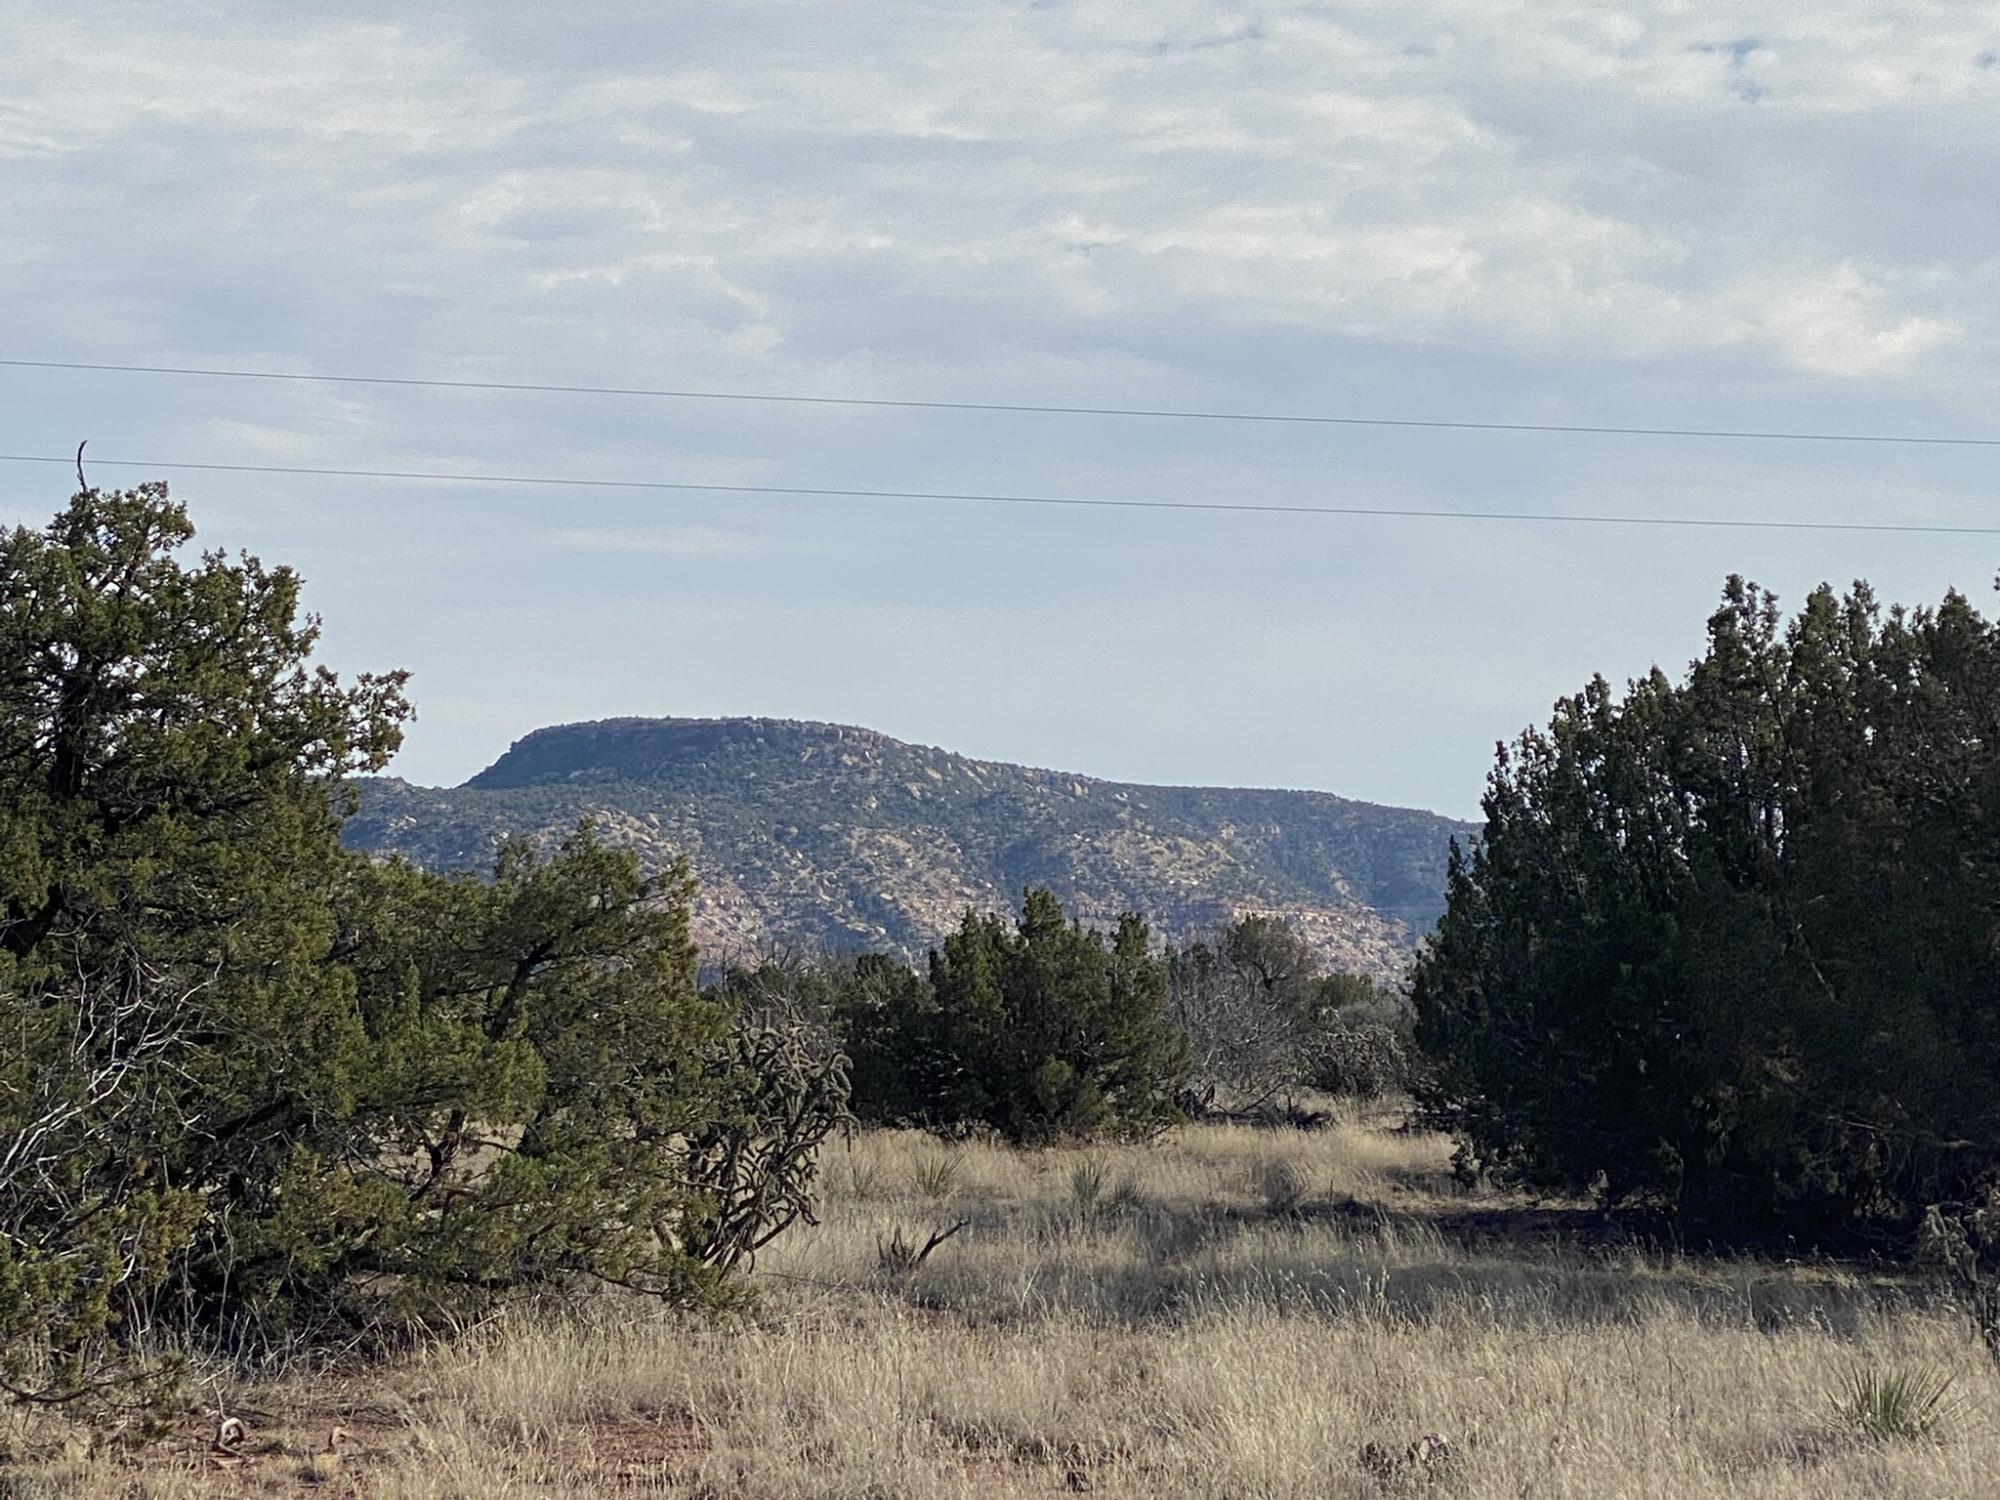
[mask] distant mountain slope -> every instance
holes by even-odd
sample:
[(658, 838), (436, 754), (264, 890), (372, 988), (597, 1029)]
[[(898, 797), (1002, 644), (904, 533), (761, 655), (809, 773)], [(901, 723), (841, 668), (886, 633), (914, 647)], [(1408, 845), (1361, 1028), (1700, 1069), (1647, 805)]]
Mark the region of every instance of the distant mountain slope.
[(968, 758), (847, 726), (763, 719), (616, 719), (535, 730), (459, 789), (424, 789), (393, 778), (366, 780), (347, 842), (438, 868), (486, 869), (503, 835), (556, 836), (587, 816), (653, 868), (685, 852), (702, 884), (695, 924), (705, 951), (742, 950), (768, 941), (921, 951), (954, 925), (966, 907), (1010, 910), (1026, 885), (1046, 885), (1085, 921), (1106, 922), (1123, 910), (1143, 911), (1159, 933), (1176, 937), (1245, 911), (1284, 913), (1300, 925), (1331, 963), (1386, 975), (1397, 972), (1442, 908), (1446, 845), (1470, 827), (1427, 812), (1381, 807), (1318, 792), (1148, 787)]

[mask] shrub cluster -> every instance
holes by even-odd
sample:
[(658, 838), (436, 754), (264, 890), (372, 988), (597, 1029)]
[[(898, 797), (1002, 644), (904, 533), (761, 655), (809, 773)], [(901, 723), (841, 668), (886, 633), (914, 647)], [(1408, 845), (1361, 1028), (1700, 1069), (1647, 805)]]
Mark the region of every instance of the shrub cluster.
[(823, 1047), (851, 1057), (852, 1109), (860, 1119), (950, 1131), (975, 1127), (1030, 1144), (1101, 1134), (1142, 1134), (1170, 1121), (1186, 1074), (1186, 1039), (1166, 1013), (1167, 967), (1139, 917), (1128, 915), (1107, 935), (1067, 918), (1051, 892), (1031, 888), (1015, 921), (971, 912), (932, 954), (924, 972), (879, 953), (807, 963), (784, 955), (729, 969), (709, 993), (790, 1017), (819, 1036)]
[(298, 615), (298, 579), (246, 557), (179, 558), (193, 530), (161, 485), (126, 493), (83, 492), (48, 529), (0, 535), (0, 1382), (19, 1399), (65, 1400), (143, 1375), (142, 1334), (233, 1350), (325, 1336), (377, 1336), (507, 1295), (602, 1279), (684, 1302), (725, 1297), (724, 1272), (807, 1207), (813, 1147), (843, 1115), (840, 1065), (738, 1020), (698, 990), (685, 871), (652, 878), (582, 830), (549, 854), (510, 844), (489, 881), (442, 877), (344, 852), (342, 779), (383, 766), (407, 716), (401, 673), (342, 682), (311, 663), (317, 624)]
[(1736, 579), (1709, 624), (1707, 651), (1678, 684), (1657, 670), (1619, 695), (1601, 679), (1559, 704), (1550, 726), (1503, 750), (1486, 792), (1484, 837), (1451, 863), (1448, 910), (1413, 977), (1419, 1037), (1438, 1063), (1428, 1102), (1464, 1135), (1472, 1163), (1534, 1182), (1667, 1209), (1704, 1237), (1735, 1240), (1776, 1233), (1821, 1243), (1912, 1239), (1928, 1205), (1988, 1202), (2000, 1169), (2000, 1032), (1994, 964), (2000, 926), (2000, 632), (1955, 593), (1934, 610), (1880, 610), (1866, 589), (1815, 592), (1787, 626), (1769, 595)]
[(1413, 1075), (1407, 1008), (1400, 994), (1365, 975), (1325, 972), (1316, 953), (1293, 926), (1271, 916), (1249, 915), (1167, 955), (1171, 1016), (1190, 1038), (1191, 1075), (1198, 1098), (1227, 1097), (1243, 1108), (1257, 1109), (1275, 1096), (1303, 1089), (1366, 1099), (1406, 1088)]
[(1367, 1099), (1406, 1089), (1417, 1071), (1402, 995), (1364, 976), (1328, 972), (1296, 929), (1275, 917), (1248, 915), (1187, 946), (1155, 949), (1140, 918), (1127, 915), (1112, 933), (1098, 933), (1067, 919), (1052, 893), (1031, 888), (1015, 921), (970, 912), (920, 970), (887, 955), (812, 957), (780, 952), (725, 966), (707, 993), (746, 1014), (778, 1019), (814, 1037), (820, 1049), (852, 1058), (852, 1109), (861, 1120), (945, 1131), (988, 1130), (1019, 1143), (1149, 1132), (1176, 1117), (1224, 1102), (1262, 1119), (1276, 1096), (1311, 1090)]

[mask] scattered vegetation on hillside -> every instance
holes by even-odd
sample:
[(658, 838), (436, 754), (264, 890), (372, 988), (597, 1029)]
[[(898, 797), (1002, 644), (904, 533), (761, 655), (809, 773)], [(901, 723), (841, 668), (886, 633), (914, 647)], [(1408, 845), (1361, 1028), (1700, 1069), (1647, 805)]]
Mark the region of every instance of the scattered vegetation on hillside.
[(1394, 981), (1440, 909), (1448, 841), (1466, 826), (1426, 812), (1378, 807), (1316, 792), (1147, 787), (977, 760), (844, 726), (767, 720), (666, 720), (610, 720), (536, 730), (464, 787), (443, 790), (367, 778), (347, 837), (355, 848), (400, 854), (426, 867), (484, 872), (504, 837), (556, 838), (591, 818), (609, 842), (637, 853), (648, 870), (685, 857), (703, 884), (693, 919), (704, 947), (746, 953), (772, 946), (884, 951), (915, 962), (956, 928), (964, 910), (1008, 910), (1026, 888), (1046, 888), (1087, 925), (1112, 929), (1122, 911), (1143, 911), (1156, 935), (1178, 941), (1245, 911), (1285, 912), (1329, 965)]

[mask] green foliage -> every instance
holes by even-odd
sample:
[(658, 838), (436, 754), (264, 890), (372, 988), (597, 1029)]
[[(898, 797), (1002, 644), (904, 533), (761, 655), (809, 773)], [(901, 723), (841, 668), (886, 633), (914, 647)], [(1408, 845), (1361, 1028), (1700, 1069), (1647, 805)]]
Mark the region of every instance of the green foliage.
[(148, 1325), (177, 1319), (183, 1337), (226, 1350), (461, 1311), (500, 1296), (598, 1278), (684, 1301), (717, 1296), (728, 1268), (805, 1210), (812, 1152), (839, 1113), (840, 1071), (764, 1034), (732, 1030), (729, 1009), (697, 994), (685, 871), (652, 877), (581, 829), (549, 854), (507, 844), (489, 882), (370, 863), (340, 848), (343, 779), (379, 767), (396, 747), (406, 709), (397, 673), (344, 684), (309, 664), (317, 628), (297, 615), (297, 578), (247, 558), (177, 559), (192, 530), (160, 485), (125, 494), (83, 493), (48, 530), (0, 537), (0, 1377), (21, 1399), (67, 1399), (143, 1375), (132, 1351)]
[(401, 1313), (421, 1319), (515, 1289), (556, 1286), (585, 1275), (680, 1299), (714, 1293), (721, 1266), (687, 1241), (715, 1208), (700, 1166), (712, 1129), (742, 1112), (747, 1081), (723, 1011), (697, 996), (685, 876), (643, 879), (630, 855), (604, 848), (582, 829), (548, 857), (517, 843), (504, 848), (491, 881), (429, 876), (405, 867), (347, 863), (338, 892), (342, 926), (326, 956), (351, 982), (364, 1044), (343, 1109), (310, 1117), (274, 1116), (271, 1135), (284, 1160), (242, 1190), (250, 1222), (189, 1270), (199, 1291), (268, 1338), (328, 1318), (365, 1323), (367, 1287), (381, 1280), (400, 1288)]
[(1960, 1406), (1950, 1396), (1954, 1381), (1950, 1373), (1919, 1366), (1897, 1366), (1884, 1369), (1856, 1368), (1829, 1398), (1839, 1425), (1873, 1442), (1934, 1440), (1945, 1436), (1960, 1416)]
[(886, 955), (868, 954), (858, 957), (838, 973), (837, 1025), (840, 1044), (852, 1059), (852, 1106), (859, 1117), (874, 1123), (956, 1124), (952, 1101), (958, 1061), (952, 1054), (932, 989), (924, 976)]
[(864, 1119), (942, 1129), (991, 1128), (1018, 1142), (1147, 1130), (1173, 1117), (1173, 1095), (1185, 1071), (1185, 1040), (1164, 1013), (1166, 964), (1150, 950), (1144, 922), (1128, 914), (1109, 938), (1069, 921), (1048, 891), (1030, 890), (1018, 923), (971, 913), (932, 957), (927, 977), (879, 955), (860, 958), (842, 972), (840, 1009), (844, 1045), (853, 1059), (853, 1108)]
[(708, 993), (758, 1016), (782, 1016), (809, 1031), (821, 1048), (851, 1056), (852, 1106), (862, 1120), (951, 1131), (989, 1129), (1021, 1141), (1146, 1131), (1176, 1116), (1183, 1082), (1231, 1088), (1237, 1103), (1257, 1104), (1280, 1090), (1310, 1086), (1366, 1097), (1407, 1085), (1407, 1011), (1401, 996), (1362, 975), (1324, 972), (1311, 946), (1283, 919), (1250, 915), (1185, 948), (1153, 953), (1144, 923), (1128, 915), (1113, 934), (1097, 934), (1066, 918), (1050, 893), (1030, 890), (1018, 922), (969, 913), (922, 974), (881, 953), (805, 960), (783, 952), (723, 971)]
[(1172, 1098), (1185, 1069), (1185, 1041), (1164, 1017), (1165, 965), (1150, 952), (1145, 924), (1127, 914), (1109, 939), (1068, 920), (1048, 891), (1029, 890), (1017, 924), (971, 914), (931, 957), (930, 979), (942, 1052), (950, 1062), (947, 1104), (953, 1119), (985, 1123), (1015, 1141), (1033, 1141), (1147, 1130), (1172, 1118)]
[(1768, 594), (1734, 579), (1709, 625), (1708, 650), (1679, 685), (1657, 671), (1619, 695), (1600, 679), (1558, 705), (1550, 725), (1502, 751), (1485, 796), (1486, 829), (1475, 849), (1452, 856), (1447, 912), (1415, 971), (1418, 1036), (1438, 1067), (1426, 1098), (1484, 1168), (1529, 1181), (1672, 1209), (1690, 1229), (1727, 1240), (1776, 1231), (1817, 1242), (1913, 1232), (1925, 1204), (1971, 1200), (2000, 1173), (2000, 1014), (1992, 984), (2000, 894), (2000, 636), (1956, 593), (1934, 610), (1882, 612), (1866, 589), (1816, 591), (1788, 627)]
[(84, 492), (47, 529), (0, 536), (0, 1346), (10, 1387), (40, 1379), (29, 1359), (48, 1358), (46, 1396), (90, 1389), (127, 1373), (121, 1351), (138, 1310), (225, 1234), (261, 1232), (255, 1208), (292, 1155), (278, 1122), (349, 1112), (367, 1047), (350, 976), (319, 962), (333, 936), (328, 877), (338, 861), (336, 779), (379, 767), (396, 748), (405, 711), (400, 674), (341, 683), (308, 665), (318, 629), (297, 616), (298, 580), (287, 570), (211, 553), (188, 567), (176, 558), (193, 529), (160, 485), (125, 493)]

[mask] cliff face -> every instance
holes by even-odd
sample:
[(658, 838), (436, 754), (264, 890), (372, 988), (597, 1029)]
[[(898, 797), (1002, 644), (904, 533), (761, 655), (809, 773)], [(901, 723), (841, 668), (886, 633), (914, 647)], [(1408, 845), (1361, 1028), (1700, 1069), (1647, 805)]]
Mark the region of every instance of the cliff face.
[(1301, 926), (1331, 965), (1393, 975), (1442, 909), (1446, 846), (1471, 827), (1430, 813), (1376, 806), (1317, 792), (1138, 786), (960, 756), (848, 726), (775, 720), (621, 719), (537, 729), (459, 789), (419, 788), (391, 778), (367, 781), (347, 839), (355, 848), (399, 853), (429, 867), (484, 869), (502, 836), (558, 837), (586, 816), (652, 868), (685, 854), (701, 883), (695, 934), (710, 954), (776, 943), (886, 948), (916, 955), (956, 923), (965, 908), (1010, 910), (1026, 885), (1046, 885), (1087, 922), (1110, 922), (1121, 910), (1138, 910), (1170, 938), (1247, 911), (1283, 913)]

